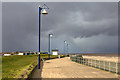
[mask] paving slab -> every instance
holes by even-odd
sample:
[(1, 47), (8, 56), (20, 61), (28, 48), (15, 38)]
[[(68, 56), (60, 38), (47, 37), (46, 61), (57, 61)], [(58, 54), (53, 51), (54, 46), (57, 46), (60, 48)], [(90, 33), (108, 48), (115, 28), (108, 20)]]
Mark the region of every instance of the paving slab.
[(117, 74), (106, 71), (91, 67), (81, 64), (71, 61), (69, 57), (64, 57), (66, 58), (54, 59), (50, 60), (46, 60), (43, 64), (44, 64), (42, 70), (41, 74), (41, 78), (118, 78), (118, 75)]

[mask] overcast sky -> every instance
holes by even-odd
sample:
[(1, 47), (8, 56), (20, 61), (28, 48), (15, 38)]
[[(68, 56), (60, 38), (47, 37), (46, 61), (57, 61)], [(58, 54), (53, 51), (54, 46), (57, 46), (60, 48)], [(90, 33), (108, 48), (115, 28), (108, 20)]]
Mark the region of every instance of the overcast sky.
[[(47, 51), (48, 49), (48, 35), (51, 31), (53, 33), (52, 44), (51, 42), (52, 49), (59, 49), (59, 53), (63, 53), (64, 49), (64, 40), (67, 40), (67, 43), (70, 44), (69, 49), (69, 53), (80, 53), (84, 52), (99, 53), (114, 53), (118, 52), (118, 3), (112, 2), (104, 2), (100, 3), (90, 2), (79, 2), (75, 3), (65, 2), (47, 2), (49, 3), (45, 3), (50, 8), (48, 11), (48, 15), (45, 15), (47, 16), (42, 15), (42, 30), (41, 43), (42, 41), (41, 47), (42, 45), (41, 51)], [(38, 51), (38, 8), (39, 4), (42, 5), (43, 3), (30, 3), (26, 2), (22, 3), (18, 2), (18, 3), (13, 2), (9, 3), (4, 2), (2, 5), (2, 27), (3, 25), (2, 34), (2, 47), (4, 52), (13, 51)]]

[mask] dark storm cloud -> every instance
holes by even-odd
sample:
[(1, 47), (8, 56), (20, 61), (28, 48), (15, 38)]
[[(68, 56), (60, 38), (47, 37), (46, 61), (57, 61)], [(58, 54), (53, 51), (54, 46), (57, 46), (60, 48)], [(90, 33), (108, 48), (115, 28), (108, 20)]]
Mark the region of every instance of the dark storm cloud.
[[(117, 31), (116, 33), (118, 26), (118, 18), (117, 7), (117, 3), (73, 3), (66, 4), (68, 3), (59, 4), (59, 3), (55, 5), (59, 7), (52, 8), (52, 10), (50, 14), (49, 13), (50, 17), (51, 18), (45, 17), (43, 20), (44, 25), (42, 26), (45, 26), (45, 30), (50, 30), (50, 29), (59, 35), (64, 35), (60, 33), (63, 33), (71, 36), (72, 34), (75, 37), (79, 37), (81, 36), (88, 37), (101, 34), (112, 35), (117, 35)], [(54, 17), (51, 17), (52, 16)], [(45, 24), (46, 23), (48, 24)]]
[[(54, 35), (54, 39), (53, 37), (52, 43), (55, 43), (52, 46), (53, 49), (58, 48), (62, 53), (63, 49), (63, 42), (65, 39), (70, 43), (77, 47), (70, 47), (70, 51), (73, 52), (80, 52), (82, 48), (85, 49), (85, 48), (89, 51), (94, 52), (117, 52), (117, 37), (118, 31), (117, 33), (118, 27), (118, 10), (117, 3), (103, 3), (105, 2), (99, 3), (94, 3), (90, 2), (84, 3), (85, 2), (76, 3), (62, 2), (56, 3), (48, 2), (50, 3), (45, 3), (49, 6), (48, 15), (45, 15), (47, 16), (42, 15), (42, 50), (47, 50), (48, 40), (48, 35), (51, 31)], [(43, 3), (3, 3), (3, 51), (24, 51), (28, 50), (33, 51), (37, 51), (38, 45), (38, 5)], [(96, 39), (100, 39), (102, 41), (98, 42), (97, 43)], [(82, 44), (80, 38), (84, 39), (83, 43)], [(89, 42), (94, 42), (94, 44), (90, 44)], [(107, 49), (103, 48), (104, 46), (109, 48)], [(105, 45), (100, 45), (102, 43)], [(111, 40), (108, 39), (110, 38)], [(113, 44), (110, 43), (115, 43)], [(82, 45), (83, 47), (80, 46)]]
[(32, 3), (3, 3), (3, 50), (8, 51), (19, 51), (23, 50), (25, 51), (29, 50), (33, 51), (37, 49), (38, 48), (34, 48), (35, 45), (38, 46), (35, 44), (34, 44), (36, 40), (37, 43), (37, 39), (33, 36), (35, 36), (37, 35), (38, 27), (38, 23), (37, 14), (38, 16), (37, 12), (35, 13), (36, 10), (34, 8), (35, 5)]

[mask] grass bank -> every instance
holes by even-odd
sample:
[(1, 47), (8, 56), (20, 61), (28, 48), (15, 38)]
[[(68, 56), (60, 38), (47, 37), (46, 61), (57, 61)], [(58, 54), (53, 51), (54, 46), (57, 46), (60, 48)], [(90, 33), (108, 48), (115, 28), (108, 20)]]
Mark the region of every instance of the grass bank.
[[(29, 70), (29, 74), (31, 72), (34, 67), (34, 66), (38, 64), (38, 55), (25, 55), (21, 56), (16, 55), (12, 56), (6, 56), (2, 57), (2, 76), (3, 80), (5, 78), (19, 78), (21, 74), (22, 75), (24, 73), (26, 69)], [(48, 55), (46, 54), (41, 54), (41, 59), (46, 58), (48, 58)], [(52, 55), (49, 57), (54, 58), (59, 56), (52, 56)]]

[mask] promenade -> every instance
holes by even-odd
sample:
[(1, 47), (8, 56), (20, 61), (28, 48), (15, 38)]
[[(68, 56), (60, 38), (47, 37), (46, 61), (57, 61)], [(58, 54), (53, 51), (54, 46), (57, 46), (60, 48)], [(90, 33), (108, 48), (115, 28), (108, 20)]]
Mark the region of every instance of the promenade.
[(84, 65), (71, 61), (69, 57), (65, 57), (67, 58), (56, 59), (48, 60), (45, 61), (43, 67), (41, 75), (42, 78), (118, 78), (118, 75), (117, 74), (105, 71), (95, 68)]

